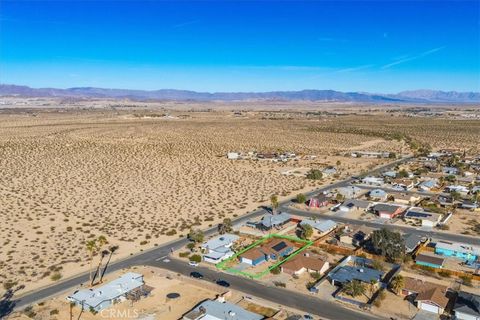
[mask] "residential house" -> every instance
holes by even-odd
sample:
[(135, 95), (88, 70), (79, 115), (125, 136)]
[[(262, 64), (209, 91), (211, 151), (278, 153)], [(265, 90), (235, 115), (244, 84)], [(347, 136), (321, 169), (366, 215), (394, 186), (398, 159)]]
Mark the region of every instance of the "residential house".
[(373, 213), (377, 215), (381, 218), (388, 219), (392, 219), (404, 212), (406, 207), (393, 205), (389, 204), (379, 203), (374, 205), (371, 209)]
[(461, 208), (473, 211), (479, 211), (480, 209), (480, 207), (478, 203), (470, 200), (463, 200), (460, 205)]
[(405, 191), (413, 189), (414, 185), (414, 181), (411, 179), (400, 178), (398, 179), (394, 179), (391, 183), (394, 189), (399, 190), (405, 190)]
[(445, 261), (445, 259), (439, 256), (437, 256), (429, 254), (418, 254), (415, 258), (415, 260), (416, 264), (433, 268), (438, 269), (439, 269), (443, 268)]
[(227, 154), (227, 158), (230, 160), (238, 160), (240, 157), (240, 153), (236, 152), (228, 152)]
[(328, 274), (328, 278), (333, 285), (343, 285), (354, 280), (369, 284), (373, 282), (380, 283), (385, 272), (364, 266), (355, 266), (345, 265), (337, 267)]
[(443, 286), (439, 286), (434, 288), (427, 290), (422, 291), (416, 296), (415, 301), (419, 309), (433, 313), (439, 315), (443, 314), (445, 309), (448, 304), (449, 300), (446, 295), (447, 291)]
[(374, 229), (363, 225), (352, 228), (346, 227), (343, 231), (338, 237), (340, 242), (349, 245), (357, 246), (357, 247), (361, 245), (370, 238), (372, 233), (373, 233)]
[(75, 291), (72, 295), (68, 296), (67, 300), (74, 303), (85, 310), (93, 310), (98, 312), (111, 306), (116, 303), (121, 302), (133, 297), (148, 295), (153, 288), (146, 286), (143, 279), (143, 275), (137, 273), (129, 272), (120, 277), (102, 286), (95, 288), (83, 289)]
[(426, 181), (422, 181), (418, 186), (418, 189), (422, 191), (430, 191), (435, 188), (438, 188), (438, 184), (437, 180), (424, 180)]
[(287, 256), (293, 252), (296, 248), (294, 244), (290, 241), (286, 239), (278, 238), (272, 238), (257, 248), (253, 248), (240, 255), (240, 261), (243, 263), (249, 264), (254, 266), (269, 260), (277, 260), (278, 258)]
[(454, 205), (455, 201), (452, 196), (448, 195), (438, 195), (432, 198), (432, 200), (438, 204), (443, 207), (449, 207)]
[(308, 224), (322, 236), (329, 233), (337, 228), (337, 223), (331, 220), (315, 220), (305, 219), (300, 222), (300, 225)]
[(374, 189), (369, 192), (369, 197), (373, 200), (380, 201), (384, 201), (386, 200), (388, 195), (387, 192), (381, 189)]
[(325, 194), (321, 193), (309, 199), (308, 204), (309, 207), (314, 208), (318, 208), (326, 206), (330, 203), (331, 200), (332, 199)]
[(368, 176), (364, 178), (361, 181), (362, 184), (374, 186), (381, 186), (385, 183), (383, 178), (372, 176)]
[(460, 291), (456, 299), (453, 309), (454, 319), (463, 320), (480, 320), (480, 295), (473, 294), (468, 292)]
[(276, 214), (267, 214), (263, 216), (259, 223), (255, 224), (255, 228), (256, 227), (263, 230), (269, 230), (273, 228), (280, 228), (286, 224), (291, 221), (291, 215), (287, 213), (283, 212)]
[(405, 221), (415, 223), (419, 223), (424, 227), (428, 227), (432, 228), (434, 227), (440, 222), (443, 215), (437, 213), (424, 211), (421, 209), (417, 208), (414, 208), (407, 210), (403, 217)]
[(352, 152), (351, 155), (352, 157), (373, 158), (389, 158), (390, 154), (390, 152), (381, 152), (363, 151), (354, 151), (356, 152)]
[(202, 249), (206, 252), (204, 255), (204, 261), (216, 264), (217, 263), (233, 256), (234, 252), (230, 249), (234, 242), (240, 238), (236, 235), (232, 234), (223, 234), (225, 235), (220, 235), (209, 240), (202, 245)]
[(416, 205), (421, 199), (421, 197), (415, 194), (409, 193), (394, 193), (396, 194), (392, 194), (394, 201), (395, 202), (399, 204), (406, 205)]
[(446, 187), (446, 192), (457, 192), (461, 194), (468, 194), (469, 190), (466, 186), (460, 185), (451, 185)]
[(456, 258), (465, 261), (475, 261), (480, 255), (480, 247), (468, 244), (453, 242), (441, 241), (437, 241), (435, 247), (435, 253), (443, 256)]
[(183, 316), (181, 320), (227, 320), (260, 320), (264, 319), (264, 316), (260, 315), (244, 309), (241, 307), (232, 303), (220, 300), (205, 300)]
[(325, 261), (309, 252), (305, 252), (304, 254), (299, 254), (294, 257), (281, 265), (282, 272), (292, 275), (300, 275), (306, 271), (310, 273), (315, 272), (322, 275), (328, 270), (330, 266), (328, 261)]
[(333, 167), (328, 167), (323, 170), (322, 169), (322, 174), (327, 177), (330, 176), (331, 176), (337, 173), (337, 169)]
[(446, 295), (447, 293), (447, 287), (443, 286), (433, 283), (409, 277), (404, 277), (404, 286), (402, 290), (402, 295), (411, 297), (416, 304), (419, 309), (438, 314), (442, 314), (449, 301)]
[(355, 199), (349, 199), (345, 201), (337, 208), (341, 211), (344, 212), (348, 212), (353, 209), (358, 210), (367, 210), (370, 205), (371, 204), (367, 201)]
[(459, 172), (458, 168), (454, 167), (450, 167), (446, 166), (442, 168), (442, 172), (445, 174), (450, 175), (457, 175)]
[(240, 262), (243, 263), (254, 266), (256, 266), (267, 261), (267, 257), (266, 257), (265, 253), (258, 248), (253, 248), (241, 254), (239, 257)]
[(381, 174), (385, 177), (392, 178), (396, 178), (397, 174), (397, 172), (395, 171), (388, 171)]
[(337, 193), (347, 199), (354, 199), (364, 194), (364, 192), (361, 188), (354, 186), (348, 186), (346, 187), (338, 188)]
[(426, 241), (425, 237), (422, 236), (417, 234), (412, 233), (410, 234), (406, 234), (404, 235), (405, 249), (406, 253), (409, 254), (415, 251), (421, 243)]

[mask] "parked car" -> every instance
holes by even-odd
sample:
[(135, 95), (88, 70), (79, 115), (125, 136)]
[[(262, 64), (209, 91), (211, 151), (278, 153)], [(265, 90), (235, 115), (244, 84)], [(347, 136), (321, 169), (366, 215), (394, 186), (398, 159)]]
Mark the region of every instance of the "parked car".
[(223, 280), (218, 280), (217, 279), (216, 284), (224, 287), (229, 287), (230, 285), (227, 281)]
[(196, 267), (200, 264), (197, 262), (193, 261), (189, 261), (189, 265), (195, 267)]
[(203, 275), (200, 273), (195, 271), (190, 273), (190, 277), (192, 277), (198, 279), (203, 279)]

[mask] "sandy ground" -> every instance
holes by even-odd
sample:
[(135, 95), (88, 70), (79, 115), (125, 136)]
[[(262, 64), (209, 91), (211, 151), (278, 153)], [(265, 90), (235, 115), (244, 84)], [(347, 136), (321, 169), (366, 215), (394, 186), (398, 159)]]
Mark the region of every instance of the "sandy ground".
[[(144, 274), (144, 279), (146, 284), (154, 288), (150, 296), (132, 304), (128, 301), (117, 304), (110, 308), (95, 315), (88, 311), (83, 312), (80, 316), (81, 309), (77, 307), (73, 307), (73, 318), (76, 319), (79, 317), (83, 320), (106, 319), (112, 320), (129, 318), (136, 319), (155, 320), (159, 319), (166, 320), (173, 320), (178, 319), (200, 302), (206, 299), (213, 299), (222, 292), (219, 287), (212, 284), (208, 284), (183, 277), (179, 277), (174, 274), (161, 269), (153, 268), (142, 268), (131, 269), (131, 271)], [(70, 313), (69, 303), (65, 300), (66, 295), (62, 295), (45, 302), (41, 305), (34, 306), (33, 310), (36, 314), (35, 319), (41, 320), (46, 319), (70, 319)], [(178, 299), (167, 299), (166, 294), (175, 292), (181, 295)], [(30, 319), (24, 314), (14, 314), (9, 319)], [(115, 278), (126, 271), (114, 273), (108, 277), (107, 281)], [(239, 300), (241, 296), (237, 293), (231, 296), (231, 300)], [(59, 312), (55, 316), (50, 313), (55, 310)]]
[[(112, 245), (120, 245), (112, 260), (118, 259), (187, 234), (191, 227), (204, 227), (218, 223), (224, 218), (243, 214), (269, 202), (270, 195), (277, 194), (282, 198), (334, 181), (332, 177), (313, 182), (302, 177), (284, 176), (278, 171), (283, 167), (323, 168), (328, 165), (335, 165), (344, 176), (373, 166), (384, 160), (356, 159), (338, 156), (343, 151), (367, 146), (372, 150), (385, 150), (400, 151), (400, 144), (358, 134), (318, 132), (310, 130), (311, 122), (300, 120), (265, 120), (260, 117), (232, 118), (230, 113), (212, 113), (196, 112), (182, 114), (177, 112), (178, 119), (150, 118), (144, 119), (126, 111), (121, 113), (109, 110), (92, 111), (78, 110), (71, 111), (58, 110), (49, 112), (21, 113), (0, 113), (0, 218), (8, 223), (0, 224), (0, 281), (4, 284), (11, 281), (26, 286), (22, 292), (52, 283), (52, 276), (58, 274), (64, 278), (88, 270), (88, 254), (84, 243), (103, 234), (109, 242), (102, 250)], [(314, 160), (283, 163), (226, 160), (225, 153), (232, 150), (286, 151), (319, 156)], [(98, 264), (98, 255), (93, 262)]]
[[(88, 311), (81, 312), (81, 308), (75, 307), (72, 310), (73, 319), (92, 320), (104, 319), (113, 320), (127, 319), (148, 320), (174, 320), (179, 319), (187, 312), (192, 309), (199, 303), (207, 299), (214, 299), (223, 294), (227, 302), (236, 304), (245, 309), (267, 316), (274, 316), (275, 319), (282, 320), (294, 314), (303, 314), (300, 310), (288, 309), (264, 300), (252, 297), (245, 301), (242, 292), (232, 291), (226, 291), (216, 285), (181, 276), (166, 270), (150, 267), (139, 267), (120, 271), (109, 275), (107, 281), (112, 280), (127, 271), (131, 271), (143, 274), (145, 283), (154, 288), (149, 296), (133, 304), (129, 301), (119, 303), (95, 315)], [(31, 310), (35, 313), (34, 320), (61, 320), (70, 319), (70, 307), (68, 302), (65, 298), (67, 293), (35, 305)], [(27, 316), (27, 311), (13, 313), (8, 319), (16, 320), (33, 319)], [(176, 299), (170, 299), (165, 296), (169, 293), (177, 293), (181, 296)]]

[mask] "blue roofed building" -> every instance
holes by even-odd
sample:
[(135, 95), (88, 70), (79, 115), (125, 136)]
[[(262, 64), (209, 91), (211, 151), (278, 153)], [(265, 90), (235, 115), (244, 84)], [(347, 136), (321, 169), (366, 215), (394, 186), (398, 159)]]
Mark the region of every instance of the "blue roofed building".
[(383, 271), (374, 269), (367, 266), (370, 260), (354, 256), (349, 256), (332, 270), (327, 276), (333, 285), (343, 285), (354, 280), (370, 284), (370, 283), (375, 282), (380, 283), (385, 273)]
[(469, 244), (460, 243), (443, 241), (437, 241), (435, 247), (435, 253), (443, 256), (456, 258), (465, 261), (475, 261), (480, 255), (480, 247)]
[(264, 319), (264, 316), (254, 313), (250, 311), (246, 310), (239, 306), (228, 302), (216, 300), (206, 300), (201, 303), (182, 317), (182, 320), (252, 320), (260, 320)]

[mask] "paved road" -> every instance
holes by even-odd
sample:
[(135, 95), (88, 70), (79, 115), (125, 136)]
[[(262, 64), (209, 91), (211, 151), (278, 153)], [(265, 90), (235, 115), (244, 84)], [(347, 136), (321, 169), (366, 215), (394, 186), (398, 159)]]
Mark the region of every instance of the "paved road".
[(348, 218), (308, 211), (300, 210), (292, 208), (282, 208), (282, 210), (298, 216), (307, 217), (316, 217), (324, 219), (327, 219), (346, 224), (357, 225), (364, 225), (375, 228), (384, 228), (392, 230), (398, 230), (404, 233), (416, 234), (432, 238), (449, 241), (460, 242), (478, 245), (480, 241), (478, 238), (470, 237), (459, 234), (455, 234), (424, 230), (403, 226), (394, 225), (389, 223), (380, 223), (372, 221), (367, 221)]
[[(110, 264), (108, 273), (133, 266), (138, 265), (144, 265), (154, 262), (161, 257), (168, 255), (172, 249), (175, 250), (184, 246), (189, 241), (185, 238), (180, 238), (147, 251), (145, 251), (127, 258)], [(40, 289), (34, 292), (28, 293), (19, 297), (14, 301), (15, 305), (15, 309), (20, 309), (32, 304), (46, 299), (47, 298), (64, 292), (83, 283), (88, 283), (88, 272), (44, 288)], [(259, 209), (237, 218), (232, 221), (235, 226), (242, 224), (265, 213), (265, 209)], [(317, 189), (306, 194), (307, 197), (317, 193), (325, 191), (332, 188), (337, 188), (346, 186), (356, 179), (349, 177), (348, 179)], [(390, 168), (398, 164), (406, 161), (411, 158), (403, 158), (377, 168), (368, 173), (373, 175)], [(290, 298), (286, 295), (279, 295), (274, 302), (282, 304)], [(208, 236), (215, 234), (217, 230), (216, 226), (211, 228), (204, 230), (205, 235)], [(287, 200), (280, 203), (280, 207), (292, 202)], [(242, 278), (242, 282), (250, 281)]]
[(322, 317), (323, 318), (335, 320), (339, 319), (346, 320), (355, 320), (380, 319), (370, 314), (363, 313), (350, 309), (344, 307), (338, 303), (321, 300), (313, 295), (302, 294), (280, 288), (268, 286), (260, 282), (224, 273), (220, 273), (214, 270), (204, 267), (191, 267), (183, 261), (175, 259), (170, 259), (170, 262), (156, 261), (149, 262), (148, 265), (166, 269), (189, 276), (190, 272), (195, 271), (199, 272), (205, 277), (201, 281), (207, 281), (214, 282), (219, 279), (227, 281), (230, 285), (230, 288), (240, 291), (246, 294), (277, 303), (282, 306), (289, 307)]

